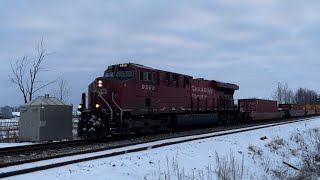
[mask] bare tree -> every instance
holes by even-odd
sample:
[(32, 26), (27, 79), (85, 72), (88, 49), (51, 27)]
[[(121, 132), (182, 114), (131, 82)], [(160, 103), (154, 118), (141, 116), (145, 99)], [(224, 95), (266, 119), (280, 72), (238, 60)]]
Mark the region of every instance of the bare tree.
[(29, 59), (26, 57), (24, 57), (20, 60), (16, 60), (14, 64), (11, 61), (11, 65), (12, 77), (10, 78), (11, 82), (17, 85), (19, 90), (23, 95), (24, 101), (26, 103), (29, 101), (31, 101), (33, 97), (36, 92), (51, 84), (55, 82), (56, 81), (39, 81), (38, 79), (39, 73), (46, 70), (46, 69), (42, 67), (42, 64), (45, 58), (45, 57), (49, 55), (44, 47), (43, 42), (43, 38), (38, 45), (37, 48), (37, 56), (30, 67), (28, 66), (29, 64)]
[(12, 76), (10, 80), (15, 84), (16, 84), (23, 95), (25, 104), (27, 101), (28, 93), (25, 87), (25, 80), (24, 80), (27, 63), (27, 57), (23, 57), (21, 60), (17, 60), (14, 65), (11, 62), (11, 68), (13, 76)]
[(283, 95), (283, 102), (286, 104), (290, 103), (290, 90), (288, 86), (288, 83), (284, 83), (282, 86), (282, 89), (283, 93), (282, 91)]
[(298, 88), (296, 92), (295, 93), (294, 98), (296, 103), (299, 104), (318, 104), (319, 94), (313, 90), (312, 90), (305, 88)]
[(293, 101), (294, 97), (293, 99), (294, 94), (292, 90), (288, 87), (288, 83), (284, 83), (278, 82), (277, 85), (277, 87), (272, 96), (274, 100), (276, 100), (280, 103), (284, 103), (289, 104), (295, 102)]
[(289, 89), (287, 93), (287, 95), (288, 101), (285, 103), (294, 104), (295, 103), (294, 98), (294, 93), (292, 89)]
[(287, 83), (284, 83), (278, 82), (276, 89), (273, 94), (272, 96), (275, 101), (276, 99), (279, 103), (294, 104), (292, 103), (301, 104), (319, 104), (320, 99), (320, 95), (315, 91), (307, 88), (298, 88), (294, 93), (293, 90), (289, 88)]
[(279, 103), (283, 103), (284, 97), (284, 90), (283, 86), (281, 82), (278, 82), (277, 85), (276, 89), (273, 94), (272, 96), (275, 101), (276, 99)]
[(304, 104), (306, 103), (305, 101), (305, 97), (304, 99), (305, 95), (305, 89), (303, 88), (298, 88), (295, 93), (294, 98), (295, 98), (295, 102), (298, 104)]
[(52, 94), (56, 97), (60, 99), (62, 101), (66, 103), (68, 99), (71, 94), (71, 91), (66, 80), (61, 78), (59, 80), (56, 88), (52, 90)]

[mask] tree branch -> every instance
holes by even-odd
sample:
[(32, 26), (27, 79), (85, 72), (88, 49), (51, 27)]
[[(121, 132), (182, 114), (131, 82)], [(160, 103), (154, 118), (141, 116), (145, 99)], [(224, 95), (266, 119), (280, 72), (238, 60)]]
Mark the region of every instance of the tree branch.
[[(42, 67), (42, 64), (46, 56), (50, 55), (44, 47), (43, 38), (42, 38), (40, 42), (37, 46), (37, 53), (38, 53), (36, 58), (31, 65), (30, 69), (28, 65), (28, 61), (27, 57), (24, 57), (20, 60), (15, 61), (15, 63), (11, 63), (11, 66), (12, 76), (10, 80), (13, 84), (17, 85), (19, 90), (22, 94), (24, 98), (25, 103), (32, 100), (33, 97), (35, 93), (45, 87), (50, 85), (57, 81), (58, 80), (51, 81), (47, 83), (43, 84), (43, 82), (37, 80), (40, 72), (44, 71), (47, 69)], [(26, 77), (25, 73), (27, 73)]]

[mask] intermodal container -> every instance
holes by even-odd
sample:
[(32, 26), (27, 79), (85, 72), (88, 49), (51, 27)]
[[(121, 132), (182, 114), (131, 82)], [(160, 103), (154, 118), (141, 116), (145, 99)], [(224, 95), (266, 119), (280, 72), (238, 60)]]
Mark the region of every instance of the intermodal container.
[(277, 101), (260, 99), (239, 99), (238, 101), (239, 109), (240, 111), (253, 112), (267, 113), (270, 112), (277, 112), (278, 110), (278, 108)]
[(279, 104), (278, 106), (280, 110), (303, 110), (303, 109), (302, 105), (296, 104)]

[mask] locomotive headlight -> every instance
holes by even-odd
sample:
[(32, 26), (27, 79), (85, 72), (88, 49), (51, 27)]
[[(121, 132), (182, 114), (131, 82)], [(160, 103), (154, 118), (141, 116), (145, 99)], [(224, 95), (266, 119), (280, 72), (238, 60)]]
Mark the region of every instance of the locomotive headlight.
[(95, 107), (98, 108), (101, 106), (98, 104), (96, 104)]
[(98, 80), (97, 82), (97, 86), (98, 88), (102, 88), (103, 86), (103, 81), (102, 80)]
[(78, 106), (78, 111), (82, 112), (83, 110), (83, 106), (84, 105), (80, 104)]

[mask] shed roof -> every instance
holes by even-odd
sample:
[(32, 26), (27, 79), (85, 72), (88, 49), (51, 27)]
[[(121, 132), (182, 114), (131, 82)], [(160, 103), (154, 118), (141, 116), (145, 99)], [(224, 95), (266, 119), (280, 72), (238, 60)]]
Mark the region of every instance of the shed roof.
[(27, 103), (22, 106), (28, 106), (45, 105), (67, 105), (58, 99), (54, 97), (44, 96), (40, 96)]

